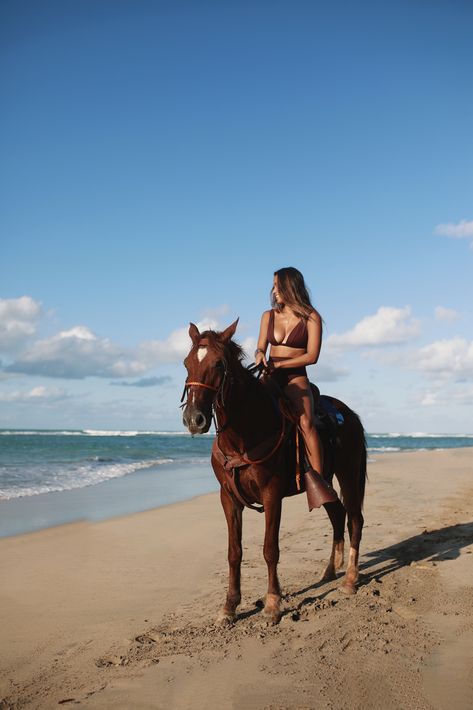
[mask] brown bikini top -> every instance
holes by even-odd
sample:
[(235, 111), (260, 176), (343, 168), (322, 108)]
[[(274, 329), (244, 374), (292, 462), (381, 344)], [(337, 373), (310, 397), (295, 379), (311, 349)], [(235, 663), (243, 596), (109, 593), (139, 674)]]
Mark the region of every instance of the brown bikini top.
[(290, 332), (285, 341), (278, 342), (275, 338), (274, 331), (274, 309), (272, 309), (270, 313), (267, 337), (269, 343), (274, 346), (282, 345), (289, 347), (301, 349), (307, 347), (308, 338), (307, 327), (305, 320), (301, 319), (297, 325)]

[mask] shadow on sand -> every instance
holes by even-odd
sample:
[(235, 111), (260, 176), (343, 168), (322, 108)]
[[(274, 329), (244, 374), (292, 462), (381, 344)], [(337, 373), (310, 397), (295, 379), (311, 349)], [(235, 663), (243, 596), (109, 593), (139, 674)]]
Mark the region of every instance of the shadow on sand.
[[(359, 588), (369, 583), (374, 579), (379, 579), (415, 562), (433, 562), (437, 563), (458, 558), (463, 548), (473, 544), (473, 521), (449, 526), (435, 530), (425, 530), (420, 534), (413, 536), (393, 545), (370, 552), (364, 553), (365, 560), (360, 565), (360, 573)], [(290, 598), (294, 600), (303, 597), (297, 604), (298, 609), (322, 600), (336, 588), (344, 572), (340, 572), (335, 583), (321, 594), (314, 596), (309, 593), (327, 585), (327, 581), (322, 580), (290, 594)]]
[[(473, 521), (449, 526), (435, 530), (425, 530), (420, 534), (409, 538), (393, 545), (365, 554), (368, 559), (359, 567), (368, 583), (373, 577), (378, 578), (395, 571), (414, 562), (427, 561), (439, 563), (445, 560), (450, 560), (458, 558), (463, 548), (473, 543)], [(370, 572), (369, 568), (379, 565), (382, 567)]]

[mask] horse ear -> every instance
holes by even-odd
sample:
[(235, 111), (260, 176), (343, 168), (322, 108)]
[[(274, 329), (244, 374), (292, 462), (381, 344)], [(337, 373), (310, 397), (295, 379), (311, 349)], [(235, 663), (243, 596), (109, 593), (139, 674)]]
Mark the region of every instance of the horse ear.
[(221, 333), (221, 338), (226, 342), (232, 338), (236, 330), (239, 321), (239, 317), (236, 320)]
[(192, 341), (193, 345), (196, 345), (200, 337), (200, 333), (197, 327), (194, 323), (190, 323), (189, 331), (189, 335)]

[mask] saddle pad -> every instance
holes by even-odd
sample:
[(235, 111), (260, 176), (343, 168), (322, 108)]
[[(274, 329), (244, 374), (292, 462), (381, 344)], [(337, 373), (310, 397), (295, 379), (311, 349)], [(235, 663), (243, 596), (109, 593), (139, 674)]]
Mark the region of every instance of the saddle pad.
[(331, 417), (335, 420), (338, 425), (342, 425), (344, 422), (344, 417), (342, 413), (337, 409), (329, 397), (325, 395), (320, 395), (319, 402), (319, 409), (325, 414)]

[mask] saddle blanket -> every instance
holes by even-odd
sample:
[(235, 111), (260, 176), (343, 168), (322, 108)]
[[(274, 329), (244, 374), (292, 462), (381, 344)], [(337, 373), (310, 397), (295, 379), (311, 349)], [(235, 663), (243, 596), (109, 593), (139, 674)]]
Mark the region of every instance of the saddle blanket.
[(337, 409), (328, 396), (324, 395), (320, 395), (319, 400), (319, 412), (316, 414), (324, 414), (330, 416), (338, 425), (342, 425), (344, 422), (344, 417), (342, 413)]

